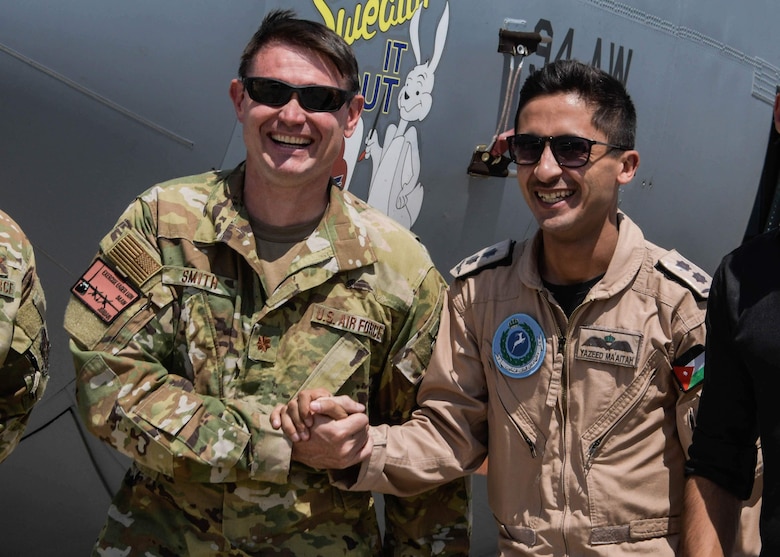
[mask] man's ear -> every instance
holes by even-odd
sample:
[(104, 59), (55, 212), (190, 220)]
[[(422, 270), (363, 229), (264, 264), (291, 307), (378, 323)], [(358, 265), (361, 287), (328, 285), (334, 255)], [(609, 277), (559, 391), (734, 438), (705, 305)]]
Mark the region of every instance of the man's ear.
[(238, 79), (234, 79), (230, 82), (229, 93), (238, 120), (243, 124), (244, 112), (244, 106), (245, 90), (243, 84)]
[(617, 180), (620, 185), (624, 185), (630, 182), (634, 177), (639, 166), (640, 158), (638, 151), (634, 150), (626, 150), (620, 158), (622, 168), (618, 175)]
[(780, 134), (780, 93), (778, 93), (775, 100), (773, 114), (775, 130)]
[(355, 95), (350, 101), (348, 107), (348, 112), (347, 121), (345, 127), (344, 136), (347, 138), (351, 137), (356, 128), (362, 112), (365, 101), (363, 95)]

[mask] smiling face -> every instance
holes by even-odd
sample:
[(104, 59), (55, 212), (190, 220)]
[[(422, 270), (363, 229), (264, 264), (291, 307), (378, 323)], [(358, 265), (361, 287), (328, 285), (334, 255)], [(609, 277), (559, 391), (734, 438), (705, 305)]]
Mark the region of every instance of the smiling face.
[[(534, 165), (517, 165), (518, 181), (526, 202), (537, 221), (544, 237), (545, 245), (552, 242), (572, 243), (587, 242), (594, 245), (607, 234), (617, 234), (616, 219), (619, 187), (629, 182), (634, 176), (639, 160), (637, 151), (615, 151), (604, 145), (593, 145), (589, 162), (580, 168), (562, 168), (556, 161), (547, 142), (540, 160)], [(521, 110), (516, 123), (516, 134), (531, 134), (543, 137), (551, 136), (572, 135), (609, 143), (609, 138), (592, 124), (593, 110), (575, 93), (558, 93), (534, 98)]]
[[(250, 99), (240, 81), (232, 80), (230, 92), (238, 119), (243, 125), (243, 136), (247, 152), (247, 187), (268, 185), (279, 187), (327, 187), (333, 164), (339, 154), (343, 139), (352, 135), (358, 122), (363, 103), (363, 97), (358, 95), (335, 112), (308, 112), (300, 104), (296, 93), (287, 104), (277, 107), (263, 105)], [(322, 85), (347, 89), (347, 80), (342, 77), (331, 62), (316, 53), (280, 43), (270, 43), (257, 52), (247, 72), (247, 77), (265, 77), (280, 80), (295, 85)]]

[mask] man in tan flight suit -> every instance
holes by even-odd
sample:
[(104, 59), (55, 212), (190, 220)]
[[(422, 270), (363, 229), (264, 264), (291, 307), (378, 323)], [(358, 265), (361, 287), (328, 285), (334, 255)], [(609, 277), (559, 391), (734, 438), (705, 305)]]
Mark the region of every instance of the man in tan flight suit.
[[(357, 455), (342, 458), (341, 469), (363, 460), (362, 465), (331, 473), (336, 484), (353, 490), (370, 489), (397, 494), (411, 494), (475, 470), (489, 456), (488, 479), (489, 501), (499, 528), (499, 550), (502, 555), (564, 556), (675, 555), (679, 539), (685, 464), (703, 368), (705, 305), (711, 279), (677, 252), (660, 248), (645, 240), (639, 227), (618, 209), (618, 189), (632, 181), (640, 161), (635, 146), (636, 111), (623, 85), (605, 72), (575, 61), (557, 61), (532, 74), (521, 89), (514, 133), (507, 141), (524, 197), (540, 228), (535, 237), (523, 243), (501, 242), (463, 261), (455, 269), (436, 347), (418, 398), (421, 407), (403, 427), (371, 426), (371, 442)], [(272, 422), (291, 436), (317, 432), (322, 415), (312, 427), (312, 413), (338, 417), (338, 404), (350, 412), (358, 410), (342, 397), (323, 397), (322, 391), (311, 391), (272, 415)]]

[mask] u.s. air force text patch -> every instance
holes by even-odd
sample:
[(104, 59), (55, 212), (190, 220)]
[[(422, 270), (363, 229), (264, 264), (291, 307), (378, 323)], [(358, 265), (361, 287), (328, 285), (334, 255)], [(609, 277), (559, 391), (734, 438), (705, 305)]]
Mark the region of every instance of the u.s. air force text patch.
[(72, 288), (71, 292), (94, 313), (106, 323), (110, 323), (127, 307), (139, 297), (139, 293), (124, 279), (98, 258), (92, 264)]
[(634, 368), (637, 368), (642, 338), (642, 334), (638, 332), (609, 329), (598, 327), (580, 327), (576, 355), (576, 359), (605, 363)]
[(8, 277), (7, 252), (5, 246), (0, 246), (0, 296), (11, 298), (13, 299), (17, 294), (17, 283)]
[(536, 372), (542, 365), (546, 352), (546, 340), (540, 325), (531, 317), (525, 314), (513, 314), (502, 322), (494, 334), (492, 345), (493, 358), (496, 365), (503, 374), (511, 378), (525, 378)]
[(337, 329), (354, 333), (360, 335), (367, 336), (380, 343), (384, 335), (385, 325), (362, 316), (350, 314), (346, 312), (319, 304), (314, 304), (313, 309), (312, 322), (327, 325)]
[(7, 278), (0, 278), (0, 296), (10, 298), (14, 298), (16, 294), (17, 290), (17, 284), (14, 280)]

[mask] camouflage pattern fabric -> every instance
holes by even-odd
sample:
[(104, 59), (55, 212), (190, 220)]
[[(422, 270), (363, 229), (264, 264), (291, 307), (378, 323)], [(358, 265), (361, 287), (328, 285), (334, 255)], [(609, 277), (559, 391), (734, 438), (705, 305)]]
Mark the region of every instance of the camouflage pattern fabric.
[(280, 286), (268, 294), (250, 225), (242, 202), (243, 166), (233, 171), (182, 178), (151, 188), (133, 202), (101, 244), (98, 256), (74, 287), (65, 320), (77, 372), (77, 398), (82, 418), (93, 433), (135, 461), (113, 503), (94, 554), (98, 555), (468, 555), (468, 484), (461, 479), (411, 499), (386, 497), (386, 541), (382, 542), (371, 493), (345, 493), (331, 486), (326, 472), (291, 462), (291, 445), (281, 432), (271, 429), (269, 415), (276, 403), (289, 401), (301, 388), (323, 387), (366, 403), (372, 424), (407, 421), (438, 329), (445, 284), (418, 240), (408, 231), (348, 193), (331, 186), (329, 207), (314, 233), (305, 240)]
[(49, 345), (45, 322), (45, 298), (36, 271), (33, 249), (20, 227), (7, 215), (0, 210), (0, 462), (6, 459), (19, 442), (27, 424), (33, 406), (43, 395), (48, 379), (48, 365)]

